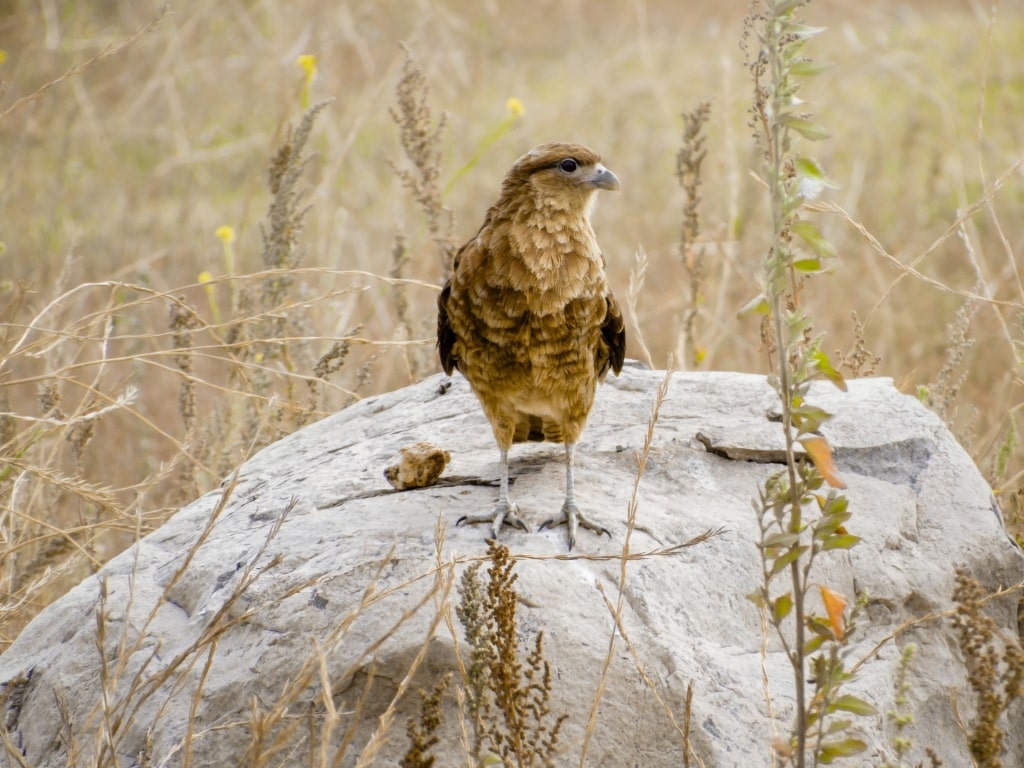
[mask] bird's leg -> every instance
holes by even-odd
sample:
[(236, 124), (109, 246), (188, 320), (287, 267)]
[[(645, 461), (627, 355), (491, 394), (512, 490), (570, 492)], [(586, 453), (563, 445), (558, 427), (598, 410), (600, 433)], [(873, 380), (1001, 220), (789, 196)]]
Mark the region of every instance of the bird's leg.
[(457, 522), (456, 526), (466, 523), (491, 523), (493, 536), (497, 538), (501, 529), (504, 524), (529, 532), (529, 527), (519, 516), (518, 506), (509, 501), (509, 481), (508, 448), (501, 448), (501, 472), (499, 496), (498, 502), (492, 513), (480, 513), (461, 517)]
[(566, 454), (566, 492), (565, 499), (559, 515), (546, 520), (540, 527), (542, 529), (563, 524), (567, 524), (569, 549), (573, 548), (576, 538), (576, 534), (579, 526), (592, 530), (599, 535), (606, 534), (611, 537), (610, 532), (601, 525), (590, 520), (581, 513), (576, 506), (574, 488), (574, 461), (575, 443), (567, 443), (565, 444)]

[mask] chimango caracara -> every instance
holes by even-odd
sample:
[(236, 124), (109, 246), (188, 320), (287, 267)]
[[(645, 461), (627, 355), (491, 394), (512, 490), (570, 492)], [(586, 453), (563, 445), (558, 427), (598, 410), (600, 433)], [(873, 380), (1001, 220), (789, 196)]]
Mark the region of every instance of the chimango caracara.
[(570, 550), (574, 546), (578, 525), (602, 534), (608, 531), (581, 514), (576, 506), (573, 475), (574, 451), (592, 406), (597, 383), (612, 369), (618, 375), (624, 360), (625, 334), (621, 311), (607, 283), (604, 260), (589, 220), (599, 190), (618, 190), (618, 178), (601, 164), (599, 155), (579, 144), (549, 143), (537, 147), (519, 159), (505, 177), (498, 201), (488, 210), (480, 230), (456, 255), (452, 277), (442, 289), (438, 303), (438, 348), (443, 369), (449, 374), (457, 367), (471, 384), (491, 425), (501, 454), (501, 477), (498, 503), (493, 512), (464, 517), (460, 522), (491, 522), (495, 537), (504, 523), (529, 531), (508, 494), (508, 452), (514, 441), (543, 440), (565, 443), (567, 465), (565, 499), (560, 514), (545, 521), (540, 528), (566, 523)]

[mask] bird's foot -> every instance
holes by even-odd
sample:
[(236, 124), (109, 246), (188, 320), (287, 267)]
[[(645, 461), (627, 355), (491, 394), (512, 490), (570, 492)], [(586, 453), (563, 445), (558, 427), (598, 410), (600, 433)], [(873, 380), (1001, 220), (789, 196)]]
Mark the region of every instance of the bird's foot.
[(593, 531), (599, 535), (606, 534), (611, 538), (611, 532), (603, 526), (589, 519), (579, 512), (575, 504), (567, 501), (563, 505), (559, 514), (543, 522), (540, 526), (540, 530), (564, 524), (568, 527), (568, 537), (569, 551), (573, 549), (576, 539), (577, 527), (582, 527)]
[(505, 502), (500, 502), (491, 513), (481, 513), (470, 515), (466, 515), (458, 519), (455, 525), (485, 523), (491, 523), (493, 536), (497, 538), (503, 525), (518, 528), (528, 533), (530, 532), (529, 527), (519, 515), (519, 510), (517, 504)]

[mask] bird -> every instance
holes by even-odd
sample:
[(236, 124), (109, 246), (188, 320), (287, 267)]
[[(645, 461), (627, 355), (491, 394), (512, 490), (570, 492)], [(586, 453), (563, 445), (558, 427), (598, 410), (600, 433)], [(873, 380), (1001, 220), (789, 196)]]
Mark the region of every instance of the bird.
[(478, 232), (456, 252), (450, 276), (438, 297), (437, 346), (441, 364), (447, 376), (460, 371), (477, 397), (499, 447), (501, 468), (498, 502), (493, 511), (463, 516), (457, 523), (490, 523), (495, 539), (504, 525), (530, 532), (516, 504), (509, 500), (509, 450), (514, 442), (547, 441), (564, 443), (566, 462), (566, 497), (559, 513), (543, 522), (540, 529), (566, 524), (570, 551), (574, 547), (579, 526), (610, 537), (608, 529), (583, 515), (576, 505), (574, 478), (575, 449), (593, 404), (597, 384), (612, 370), (618, 376), (624, 363), (626, 337), (622, 311), (607, 281), (604, 258), (590, 221), (598, 190), (619, 190), (620, 182), (595, 151), (576, 143), (548, 142), (521, 155), (504, 177), (498, 199), (487, 211)]

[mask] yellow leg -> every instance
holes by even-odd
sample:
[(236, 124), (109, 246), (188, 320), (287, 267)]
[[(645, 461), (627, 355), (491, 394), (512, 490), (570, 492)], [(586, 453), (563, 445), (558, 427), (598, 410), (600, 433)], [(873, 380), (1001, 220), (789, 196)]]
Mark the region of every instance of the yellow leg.
[(509, 501), (509, 491), (508, 449), (501, 449), (501, 477), (498, 503), (492, 512), (462, 516), (455, 525), (483, 523), (492, 523), (492, 535), (497, 538), (503, 525), (519, 528), (524, 531), (529, 532), (529, 527), (519, 516), (518, 506)]

